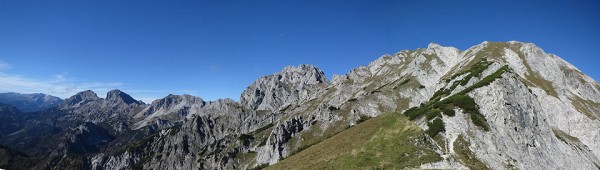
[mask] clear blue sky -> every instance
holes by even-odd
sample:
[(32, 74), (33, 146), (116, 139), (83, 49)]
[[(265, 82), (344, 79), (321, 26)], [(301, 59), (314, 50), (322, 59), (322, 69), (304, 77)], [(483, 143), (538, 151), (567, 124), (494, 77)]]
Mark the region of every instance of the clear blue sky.
[(598, 1), (541, 1), (537, 2), (503, 1), (493, 3), (473, 1), (371, 1), (234, 1), (230, 0), (208, 1), (148, 1), (100, 0), (48, 1), (0, 0), (0, 69), (1, 91), (34, 92), (50, 93), (62, 97), (67, 97), (80, 90), (89, 89), (97, 91), (102, 98), (108, 89), (119, 88), (139, 99), (161, 98), (165, 95), (187, 93), (211, 100), (228, 97), (238, 101), (240, 93), (258, 77), (276, 72), (288, 65), (313, 64), (325, 71), (328, 76), (347, 73), (350, 69), (367, 64), (384, 54), (392, 54), (404, 49), (424, 48), (431, 42), (457, 47), (462, 50), (485, 41), (504, 41), (515, 40), (535, 43), (546, 51), (560, 56), (598, 81), (600, 77), (600, 6)]

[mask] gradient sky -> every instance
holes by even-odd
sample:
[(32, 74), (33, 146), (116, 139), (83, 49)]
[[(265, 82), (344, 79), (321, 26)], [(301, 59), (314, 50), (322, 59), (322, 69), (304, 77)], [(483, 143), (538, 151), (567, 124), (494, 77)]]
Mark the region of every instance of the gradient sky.
[(0, 91), (11, 91), (24, 93), (41, 92), (65, 98), (79, 91), (90, 89), (104, 97), (107, 90), (118, 88), (130, 94), (135, 98), (148, 101), (170, 94), (192, 94), (208, 100), (227, 98), (238, 100), (241, 92), (258, 77), (279, 71), (287, 65), (312, 64), (320, 68), (330, 77), (334, 74), (344, 74), (353, 68), (367, 64), (385, 54), (391, 54), (406, 49), (424, 48), (431, 42), (464, 50), (483, 41), (505, 41), (514, 40), (535, 43), (549, 53), (556, 54), (571, 63), (596, 80), (600, 80), (600, 1), (541, 1), (537, 2), (503, 1), (493, 3), (473, 1), (362, 1), (238, 1), (229, 0), (209, 1), (152, 1), (96, 0), (52, 1), (0, 0)]

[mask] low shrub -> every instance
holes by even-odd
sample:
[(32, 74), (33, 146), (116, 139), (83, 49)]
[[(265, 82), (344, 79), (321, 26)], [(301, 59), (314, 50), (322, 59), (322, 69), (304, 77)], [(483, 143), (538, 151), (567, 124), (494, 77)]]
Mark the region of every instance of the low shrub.
[(437, 109), (430, 109), (432, 110), (428, 110), (426, 114), (427, 121), (428, 120), (432, 120), (432, 119), (437, 117), (441, 117), (441, 111)]
[(433, 138), (434, 137), (440, 132), (446, 131), (445, 130), (445, 126), (443, 122), (440, 118), (437, 118), (432, 121), (433, 122), (428, 122), (427, 124), (429, 128), (424, 132), (427, 134), (431, 137)]
[(360, 115), (360, 117), (356, 122), (356, 124), (359, 124), (371, 118), (370, 116), (364, 115)]

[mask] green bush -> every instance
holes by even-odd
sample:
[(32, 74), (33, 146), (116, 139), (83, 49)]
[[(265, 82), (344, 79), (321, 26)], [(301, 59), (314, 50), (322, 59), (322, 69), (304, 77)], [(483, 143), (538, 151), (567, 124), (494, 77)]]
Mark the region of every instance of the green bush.
[(446, 115), (451, 116), (455, 116), (455, 112), (453, 107), (451, 106), (446, 106), (442, 108), (442, 112)]
[(460, 82), (460, 85), (464, 86), (469, 82), (472, 77), (479, 77), (479, 75), (491, 65), (491, 62), (487, 61), (480, 61), (476, 63), (469, 69), (459, 73), (452, 76), (453, 79), (461, 75), (468, 73)]
[(405, 80), (398, 85), (404, 85), (410, 82), (411, 79), (407, 79)]
[(268, 138), (266, 138), (262, 140), (261, 143), (259, 143), (258, 147), (265, 146), (267, 142)]
[(474, 75), (470, 74), (468, 75), (460, 81), (460, 84), (461, 86), (465, 86), (470, 80), (473, 76)]
[(237, 138), (243, 142), (244, 146), (249, 146), (250, 143), (255, 139), (252, 135), (246, 134), (242, 134)]
[[(484, 131), (489, 131), (490, 128), (484, 115), (480, 114), (478, 107), (473, 98), (466, 95), (466, 94), (474, 89), (489, 85), (491, 83), (495, 80), (502, 77), (503, 73), (510, 71), (508, 66), (506, 65), (502, 67), (490, 75), (485, 77), (480, 81), (465, 89), (458, 93), (440, 101), (441, 98), (450, 94), (458, 84), (465, 85), (473, 77), (478, 77), (483, 71), (487, 69), (491, 62), (485, 61), (480, 61), (467, 70), (452, 76), (453, 79), (460, 75), (468, 73), (468, 74), (463, 80), (453, 83), (450, 89), (441, 89), (435, 92), (429, 102), (420, 104), (420, 107), (414, 107), (407, 110), (402, 114), (406, 115), (411, 121), (424, 115), (425, 115), (428, 121), (434, 119), (433, 125), (435, 126), (439, 125), (441, 120), (436, 119), (436, 117), (441, 117), (441, 113), (450, 116), (455, 116), (454, 108), (457, 107), (463, 110), (466, 114), (470, 114), (472, 120), (475, 125), (482, 127)], [(438, 129), (434, 128), (429, 130), (428, 134), (437, 134)], [(442, 126), (443, 128), (443, 122), (441, 122)]]
[(433, 122), (428, 122), (428, 124), (427, 124), (429, 128), (424, 132), (433, 138), (434, 137), (440, 132), (446, 131), (445, 130), (445, 126), (443, 122), (440, 118), (437, 118), (432, 121)]
[(404, 115), (408, 117), (411, 120), (413, 120), (421, 116), (425, 113), (426, 110), (424, 108), (418, 107), (415, 107), (411, 108), (404, 112)]
[(443, 108), (445, 114), (452, 116), (456, 113), (452, 110), (452, 106), (455, 106), (460, 108), (466, 113), (471, 115), (471, 119), (475, 125), (482, 127), (485, 131), (489, 131), (489, 126), (484, 116), (480, 113), (476, 103), (475, 103), (474, 99), (468, 96), (464, 95), (456, 94), (441, 101), (433, 105), (435, 106), (433, 107), (438, 106), (437, 108)]
[(432, 97), (432, 99), (435, 98), (439, 96), (446, 96), (450, 94), (451, 92), (451, 90), (449, 89), (441, 89), (437, 91), (436, 91)]
[(509, 67), (506, 65), (505, 65), (493, 73), (491, 75), (487, 76), (480, 81), (467, 88), (457, 94), (461, 94), (463, 95), (475, 89), (486, 86), (493, 82), (495, 80), (502, 77), (501, 76), (502, 74), (509, 71)]
[(487, 122), (485, 118), (482, 114), (471, 114), (471, 119), (475, 125), (476, 125), (483, 128), (485, 131), (489, 131), (489, 124)]
[(356, 122), (356, 124), (359, 124), (371, 118), (372, 117), (370, 117), (366, 115), (360, 115), (360, 117)]
[(437, 109), (430, 109), (432, 110), (428, 110), (426, 114), (427, 121), (428, 120), (432, 120), (432, 119), (437, 117), (441, 117), (441, 111)]

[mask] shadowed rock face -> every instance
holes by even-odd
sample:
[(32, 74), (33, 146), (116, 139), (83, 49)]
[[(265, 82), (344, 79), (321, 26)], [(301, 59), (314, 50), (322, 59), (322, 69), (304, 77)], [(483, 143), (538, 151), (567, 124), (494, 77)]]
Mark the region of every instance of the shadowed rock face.
[(0, 137), (3, 137), (11, 134), (18, 131), (19, 130), (24, 126), (22, 125), (25, 120), (25, 115), (19, 110), (15, 107), (14, 106), (0, 103), (0, 122), (2, 122), (0, 125)]
[(16, 107), (20, 110), (24, 112), (29, 112), (40, 111), (51, 108), (57, 106), (63, 102), (63, 100), (57, 97), (49, 95), (38, 93), (30, 94), (8, 93), (0, 93), (0, 103), (12, 105)]
[(67, 137), (62, 145), (70, 152), (78, 154), (82, 154), (99, 152), (102, 148), (99, 147), (102, 146), (113, 140), (115, 137), (111, 135), (107, 130), (95, 124), (89, 122), (85, 122), (77, 127), (70, 130), (70, 132), (66, 135)]
[[(442, 160), (423, 164), (415, 168), (434, 169), (455, 169), (478, 168), (505, 169), (509, 168), (528, 169), (595, 169), (600, 163), (600, 85), (570, 64), (530, 43), (512, 42), (499, 43), (485, 42), (464, 51), (431, 43), (427, 48), (401, 51), (393, 55), (385, 55), (369, 64), (352, 70), (344, 75), (335, 75), (330, 83), (322, 71), (311, 65), (290, 66), (277, 73), (259, 78), (243, 91), (239, 102), (229, 99), (205, 101), (198, 97), (187, 95), (171, 95), (147, 105), (118, 90), (110, 91), (105, 99), (100, 98), (92, 91), (81, 92), (68, 99), (57, 109), (45, 111), (10, 132), (26, 131), (0, 140), (17, 141), (33, 136), (43, 136), (40, 131), (54, 135), (37, 138), (61, 147), (51, 147), (43, 152), (30, 152), (51, 157), (53, 161), (41, 167), (70, 168), (81, 166), (85, 169), (242, 169), (264, 164), (274, 164), (308, 146), (316, 143), (355, 125), (360, 118), (377, 116), (387, 112), (403, 112), (412, 107), (429, 106), (458, 94), (469, 99), (482, 118), (476, 123), (467, 109), (460, 107), (450, 108), (455, 114), (432, 114), (435, 119), (442, 122), (444, 128), (433, 138), (426, 136), (417, 142), (430, 144)], [(433, 122), (424, 115), (413, 120), (422, 130), (429, 130)], [(489, 130), (482, 129), (481, 124), (486, 124)], [(484, 60), (485, 66), (477, 65)], [(15, 110), (11, 115), (19, 115)]]

